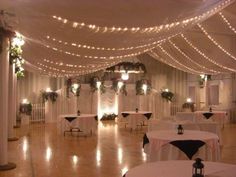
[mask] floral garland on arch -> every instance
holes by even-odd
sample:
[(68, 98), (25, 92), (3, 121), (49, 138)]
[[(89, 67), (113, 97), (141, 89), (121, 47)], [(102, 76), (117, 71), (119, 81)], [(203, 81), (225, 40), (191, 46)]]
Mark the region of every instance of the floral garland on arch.
[(112, 79), (112, 84), (111, 89), (115, 91), (117, 93), (115, 94), (121, 93), (126, 96), (127, 96), (128, 92), (127, 94), (126, 85), (126, 83), (122, 81), (120, 81), (116, 79)]
[(50, 99), (52, 102), (53, 104), (55, 102), (58, 96), (58, 93), (57, 93), (53, 91), (48, 92), (46, 91), (41, 91), (42, 95), (43, 101), (44, 102), (48, 101)]
[(9, 58), (11, 66), (12, 65), (14, 64), (15, 68), (15, 73), (17, 76), (17, 78), (24, 77), (24, 67), (23, 69), (24, 59), (22, 57), (22, 48), (20, 48), (24, 45), (24, 41), (22, 36), (18, 34), (17, 33), (11, 41), (10, 44)]
[(150, 94), (152, 88), (151, 86), (151, 82), (149, 80), (145, 79), (140, 79), (142, 80), (137, 80), (136, 83), (136, 95), (143, 95)]
[(90, 77), (90, 82), (89, 82), (91, 90), (91, 92), (94, 92), (98, 90), (99, 89), (101, 93), (102, 94), (106, 92), (106, 89), (104, 84), (104, 80), (99, 79), (99, 77), (95, 76), (91, 78)]

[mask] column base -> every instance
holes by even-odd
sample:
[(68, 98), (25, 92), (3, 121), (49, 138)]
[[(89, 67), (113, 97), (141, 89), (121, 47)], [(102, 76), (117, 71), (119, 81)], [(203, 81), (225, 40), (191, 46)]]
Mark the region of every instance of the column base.
[(4, 165), (0, 165), (0, 171), (2, 171), (11, 170), (16, 168), (16, 164), (14, 163), (9, 162), (8, 164)]
[(17, 137), (12, 137), (7, 139), (9, 140), (7, 141), (16, 141), (20, 139)]
[(20, 126), (18, 125), (14, 125), (13, 128), (20, 128)]

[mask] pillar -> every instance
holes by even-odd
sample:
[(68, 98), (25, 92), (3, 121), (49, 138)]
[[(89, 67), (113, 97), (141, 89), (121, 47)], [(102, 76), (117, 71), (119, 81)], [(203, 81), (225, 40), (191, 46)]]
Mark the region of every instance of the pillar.
[(9, 72), (9, 40), (8, 38), (3, 36), (1, 39), (2, 41), (2, 51), (0, 54), (0, 103), (0, 170), (8, 170), (13, 169), (17, 166), (15, 164), (11, 163), (8, 162), (8, 113), (8, 92), (9, 86), (8, 88)]
[(15, 71), (15, 64), (11, 65), (10, 64), (9, 77), (9, 93), (8, 112), (9, 110), (8, 115), (8, 141), (14, 141), (18, 140), (18, 138), (14, 136), (14, 132), (13, 128), (14, 126), (14, 122), (16, 119), (16, 102), (15, 85), (14, 87), (15, 81), (15, 76), (16, 78)]

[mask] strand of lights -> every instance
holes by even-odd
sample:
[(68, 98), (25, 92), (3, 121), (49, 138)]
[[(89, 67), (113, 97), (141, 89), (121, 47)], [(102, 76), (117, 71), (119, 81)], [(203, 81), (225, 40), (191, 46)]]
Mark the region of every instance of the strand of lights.
[(55, 62), (51, 60), (45, 59), (43, 59), (44, 62), (59, 66), (63, 66), (73, 68), (89, 68), (93, 67), (91, 68), (98, 67), (109, 67), (110, 65), (114, 65), (118, 62), (122, 62), (122, 60), (120, 60), (116, 62), (106, 62), (106, 64), (102, 64), (98, 65), (96, 63), (96, 67), (94, 64), (88, 64), (89, 66), (80, 65), (74, 64), (68, 64), (61, 62)]
[[(216, 62), (209, 57), (208, 57), (201, 51), (195, 46), (182, 34), (181, 33), (181, 37), (187, 42), (190, 47), (191, 47), (198, 53), (207, 60), (212, 63), (219, 67), (232, 72), (236, 72), (236, 71), (235, 69), (224, 66)], [(222, 71), (221, 73), (223, 73)]]
[(179, 67), (177, 67), (177, 66), (172, 64), (168, 62), (158, 55), (152, 50), (148, 53), (153, 57), (155, 57), (153, 58), (159, 60), (167, 65), (168, 65), (179, 70), (183, 70)]
[(224, 48), (214, 39), (213, 38), (213, 37), (209, 35), (205, 29), (204, 29), (202, 25), (199, 24), (197, 25), (207, 37), (209, 39), (222, 51), (227, 55), (232, 58), (232, 59), (236, 61), (236, 57), (234, 56)]
[(222, 13), (223, 12), (219, 12), (220, 17), (222, 18), (223, 22), (227, 24), (228, 28), (234, 32), (236, 35), (236, 30), (230, 23)]
[(157, 41), (150, 43), (142, 45), (136, 46), (127, 47), (117, 48), (98, 47), (82, 44), (77, 43), (73, 42), (72, 43), (60, 40), (58, 40), (49, 36), (46, 36), (47, 39), (55, 42), (60, 43), (58, 44), (70, 45), (74, 47), (88, 49), (92, 50), (105, 51), (103, 50), (108, 51), (122, 51), (133, 50), (143, 48), (151, 47), (156, 45), (162, 41), (164, 40)]
[(202, 20), (214, 14), (228, 5), (233, 2), (235, 1), (233, 0), (226, 0), (221, 3), (213, 8), (205, 12), (200, 15), (182, 20), (182, 21), (175, 22), (163, 25), (156, 26), (144, 28), (138, 27), (118, 27), (114, 26), (110, 27), (106, 26), (100, 26), (93, 24), (87, 24), (84, 22), (74, 22), (65, 18), (63, 18), (59, 16), (53, 15), (52, 18), (64, 24), (69, 24), (72, 26), (71, 27), (80, 29), (84, 28), (92, 31), (96, 33), (100, 32), (101, 33), (121, 33), (128, 32), (133, 33), (148, 34), (153, 33), (155, 34), (165, 30), (169, 30), (175, 27), (183, 27), (189, 24), (193, 24)]
[(86, 55), (82, 55), (75, 53), (62, 50), (55, 47), (52, 47), (48, 45), (45, 46), (45, 47), (61, 53), (65, 53), (64, 54), (76, 57), (88, 59), (98, 59), (109, 60), (113, 60), (125, 58), (134, 57), (141, 54), (146, 52), (150, 50), (151, 49), (146, 49), (140, 52), (137, 52), (124, 55), (114, 56), (107, 56), (109, 57), (101, 56), (96, 56)]
[(196, 74), (197, 73), (198, 74), (202, 74), (202, 72), (200, 72), (189, 67), (181, 63), (177, 60), (170, 54), (165, 50), (164, 50), (162, 46), (159, 46), (159, 47), (164, 54), (166, 55), (175, 62), (181, 66), (185, 68), (186, 68), (186, 69), (191, 71), (191, 73)]
[(185, 53), (172, 41), (170, 39), (168, 40), (171, 45), (180, 53), (187, 59), (191, 62), (198, 66), (199, 67), (203, 69), (208, 71), (208, 70), (214, 73), (221, 73), (212, 69), (207, 68), (204, 66), (198, 63), (193, 60)]

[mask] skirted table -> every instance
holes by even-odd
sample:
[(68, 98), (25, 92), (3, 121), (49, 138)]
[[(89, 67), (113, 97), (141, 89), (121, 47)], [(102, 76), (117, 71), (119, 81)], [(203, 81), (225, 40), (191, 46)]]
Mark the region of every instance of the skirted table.
[(136, 126), (142, 125), (146, 118), (146, 120), (147, 120), (151, 118), (152, 114), (152, 112), (144, 111), (137, 111), (139, 112), (133, 111), (124, 111), (126, 112), (121, 112), (122, 116), (125, 118), (127, 118), (128, 126), (132, 130), (136, 129), (138, 127)]
[(228, 118), (227, 113), (226, 111), (211, 111), (213, 112), (205, 111), (197, 111), (193, 112), (177, 112), (176, 115), (176, 120), (179, 121), (190, 121), (194, 122), (205, 121), (212, 121), (216, 122), (222, 127), (224, 127), (224, 123), (228, 122)]
[(95, 114), (82, 114), (78, 116), (79, 115), (73, 114), (67, 114), (63, 115), (60, 115), (61, 121), (60, 119), (61, 127), (61, 131), (65, 133), (65, 132), (69, 132), (73, 133), (75, 131), (79, 132), (83, 132), (85, 134), (92, 134), (97, 128), (97, 115)]
[[(162, 161), (151, 163), (147, 163), (136, 167), (129, 170), (123, 177), (191, 177), (192, 175), (192, 164), (195, 162), (191, 160), (185, 161), (187, 160), (180, 160), (176, 161), (173, 160), (169, 161)], [(211, 162), (207, 161), (203, 161), (205, 177), (235, 177), (236, 173), (236, 165), (223, 163)]]
[(148, 132), (144, 135), (143, 142), (144, 152), (148, 154), (149, 161), (166, 160), (182, 160), (193, 159), (198, 157), (204, 160), (215, 161), (220, 160), (220, 150), (219, 139), (217, 135), (213, 133), (203, 131), (185, 130), (183, 135), (177, 135), (177, 131), (173, 130), (161, 130), (159, 131), (154, 131)]

